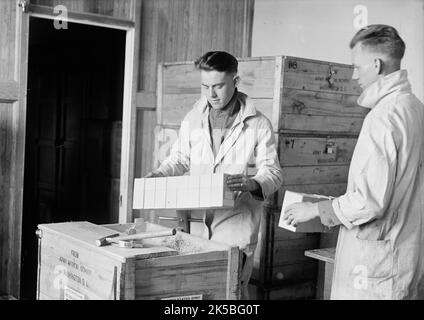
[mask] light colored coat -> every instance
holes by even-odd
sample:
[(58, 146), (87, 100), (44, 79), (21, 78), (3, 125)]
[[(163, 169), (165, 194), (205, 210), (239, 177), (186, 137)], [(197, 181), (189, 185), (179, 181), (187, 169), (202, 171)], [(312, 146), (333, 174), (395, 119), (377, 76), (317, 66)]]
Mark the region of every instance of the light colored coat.
[[(255, 108), (252, 100), (239, 91), (240, 110), (232, 126), (224, 140), (215, 159), (212, 149), (212, 143), (209, 128), (209, 110), (205, 96), (196, 102), (193, 108), (185, 117), (181, 124), (178, 138), (172, 147), (170, 156), (162, 162), (158, 170), (167, 176), (177, 176), (182, 175), (189, 171), (190, 175), (200, 175), (212, 173), (241, 174), (247, 174), (249, 166), (254, 166), (258, 171), (253, 178), (261, 185), (264, 200), (281, 187), (282, 183), (282, 171), (279, 163), (274, 135), (270, 121)], [(209, 210), (213, 219), (209, 230), (205, 224), (202, 237), (224, 243), (238, 246), (242, 249), (253, 248), (257, 241), (262, 208), (261, 202), (254, 198), (250, 192), (238, 192), (236, 196), (235, 207), (230, 209)]]
[(386, 76), (365, 89), (357, 103), (371, 109), (363, 124), (351, 162), (346, 193), (332, 202), (335, 213), (342, 223), (337, 245), (331, 296), (332, 299), (424, 299), (424, 173), (423, 169), (424, 149), (424, 105), (412, 94), (406, 70), (400, 70)]

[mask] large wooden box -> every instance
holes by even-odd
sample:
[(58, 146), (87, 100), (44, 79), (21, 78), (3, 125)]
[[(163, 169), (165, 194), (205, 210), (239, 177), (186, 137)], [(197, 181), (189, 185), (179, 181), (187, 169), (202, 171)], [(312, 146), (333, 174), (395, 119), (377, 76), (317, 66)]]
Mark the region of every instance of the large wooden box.
[[(251, 282), (257, 285), (256, 298), (274, 299), (288, 297), (292, 291), (293, 296), (300, 299), (315, 297), (313, 289), (317, 279), (317, 262), (310, 258), (304, 256), (304, 251), (318, 248), (336, 246), (337, 234), (302, 233), (296, 234), (278, 227), (278, 222), (285, 190), (313, 194), (318, 194), (335, 197), (344, 194), (346, 187), (350, 162), (362, 124), (368, 110), (357, 105), (360, 89), (356, 82), (351, 80), (353, 68), (349, 65), (332, 62), (285, 56), (239, 58), (239, 75), (241, 79), (238, 89), (253, 99), (256, 108), (271, 121), (277, 144), (280, 163), (283, 170), (283, 186), (266, 205), (263, 215)], [(155, 147), (153, 166), (157, 167), (169, 154), (172, 144), (177, 139), (180, 123), (196, 101), (200, 96), (200, 74), (195, 68), (193, 62), (178, 62), (159, 64), (158, 88), (157, 123), (155, 131)], [(247, 174), (255, 174), (255, 168), (246, 168)]]
[[(115, 233), (122, 233), (132, 225), (109, 225), (101, 226), (85, 222), (70, 222), (68, 223), (46, 224), (39, 225), (39, 255), (37, 299), (100, 299), (105, 300), (114, 299), (118, 300), (151, 299), (236, 299), (240, 298), (239, 275), (239, 261), (240, 253), (237, 247), (231, 247), (199, 238), (183, 232), (178, 232), (175, 236), (147, 239), (143, 239), (144, 248), (122, 248), (110, 245), (101, 247), (95, 246), (95, 239)], [(145, 222), (135, 225), (137, 232), (161, 231), (169, 228)]]

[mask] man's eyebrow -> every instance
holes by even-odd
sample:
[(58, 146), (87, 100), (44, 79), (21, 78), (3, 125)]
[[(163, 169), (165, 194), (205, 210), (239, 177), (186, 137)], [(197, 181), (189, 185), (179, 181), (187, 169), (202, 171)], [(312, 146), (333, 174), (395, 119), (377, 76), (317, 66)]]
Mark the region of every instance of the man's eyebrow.
[(209, 87), (210, 86), (217, 86), (225, 84), (225, 82), (218, 82), (220, 83), (216, 83), (212, 85), (208, 85), (208, 84), (201, 83), (201, 85)]

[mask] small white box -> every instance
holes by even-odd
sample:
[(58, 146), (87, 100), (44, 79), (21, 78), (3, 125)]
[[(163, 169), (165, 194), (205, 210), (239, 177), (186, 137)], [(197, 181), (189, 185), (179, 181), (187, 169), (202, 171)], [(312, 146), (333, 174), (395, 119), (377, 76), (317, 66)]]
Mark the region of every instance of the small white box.
[(189, 176), (187, 199), (187, 203), (186, 203), (188, 208), (197, 208), (199, 207), (200, 189), (199, 191), (200, 185), (200, 177), (198, 176)]
[(177, 208), (180, 209), (186, 209), (188, 208), (188, 204), (190, 200), (188, 199), (190, 195), (188, 193), (189, 179), (191, 178), (188, 176), (180, 176), (178, 180), (177, 195)]
[(145, 180), (145, 184), (144, 205), (144, 209), (154, 209), (155, 207), (155, 186), (156, 178), (146, 178)]
[(296, 227), (295, 227), (286, 223), (288, 221), (283, 219), (284, 214), (284, 210), (289, 206), (294, 203), (303, 202), (313, 202), (313, 203), (332, 199), (331, 197), (319, 195), (308, 194), (289, 191), (285, 191), (284, 198), (280, 215), (279, 223), (279, 227), (284, 228), (293, 232), (311, 233), (318, 232), (331, 232), (331, 228), (322, 225), (321, 221), (319, 217), (317, 217), (309, 221), (302, 223), (298, 223)]
[(166, 186), (166, 203), (165, 207), (170, 209), (174, 209), (177, 208), (177, 192), (179, 181), (179, 177), (167, 177)]
[(206, 174), (208, 175), (202, 175), (198, 178), (200, 179), (199, 184), (199, 207), (202, 208), (206, 208), (210, 206), (211, 200), (212, 187), (211, 183), (212, 179), (212, 175), (210, 174)]
[(228, 187), (226, 181), (229, 174), (211, 174), (211, 188), (210, 207), (234, 207), (234, 200), (233, 193)]
[(166, 186), (167, 178), (165, 177), (157, 177), (155, 183), (155, 208), (158, 209), (164, 209), (166, 206)]
[(138, 178), (134, 180), (134, 184), (133, 203), (133, 209), (142, 209), (144, 208), (144, 204), (145, 180), (144, 178)]

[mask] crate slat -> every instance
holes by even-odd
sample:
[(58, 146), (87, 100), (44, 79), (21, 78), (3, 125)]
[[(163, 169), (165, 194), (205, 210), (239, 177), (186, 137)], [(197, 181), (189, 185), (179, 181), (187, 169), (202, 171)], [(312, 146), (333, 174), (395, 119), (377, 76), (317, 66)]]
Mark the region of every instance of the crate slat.
[(280, 163), (283, 166), (332, 165), (350, 164), (353, 152), (356, 145), (357, 138), (331, 138), (301, 137), (281, 135), (279, 139)]
[(304, 185), (315, 184), (346, 183), (349, 169), (349, 165), (336, 165), (334, 166), (309, 166), (287, 167), (283, 167), (283, 171), (284, 183), (285, 186), (294, 185)]

